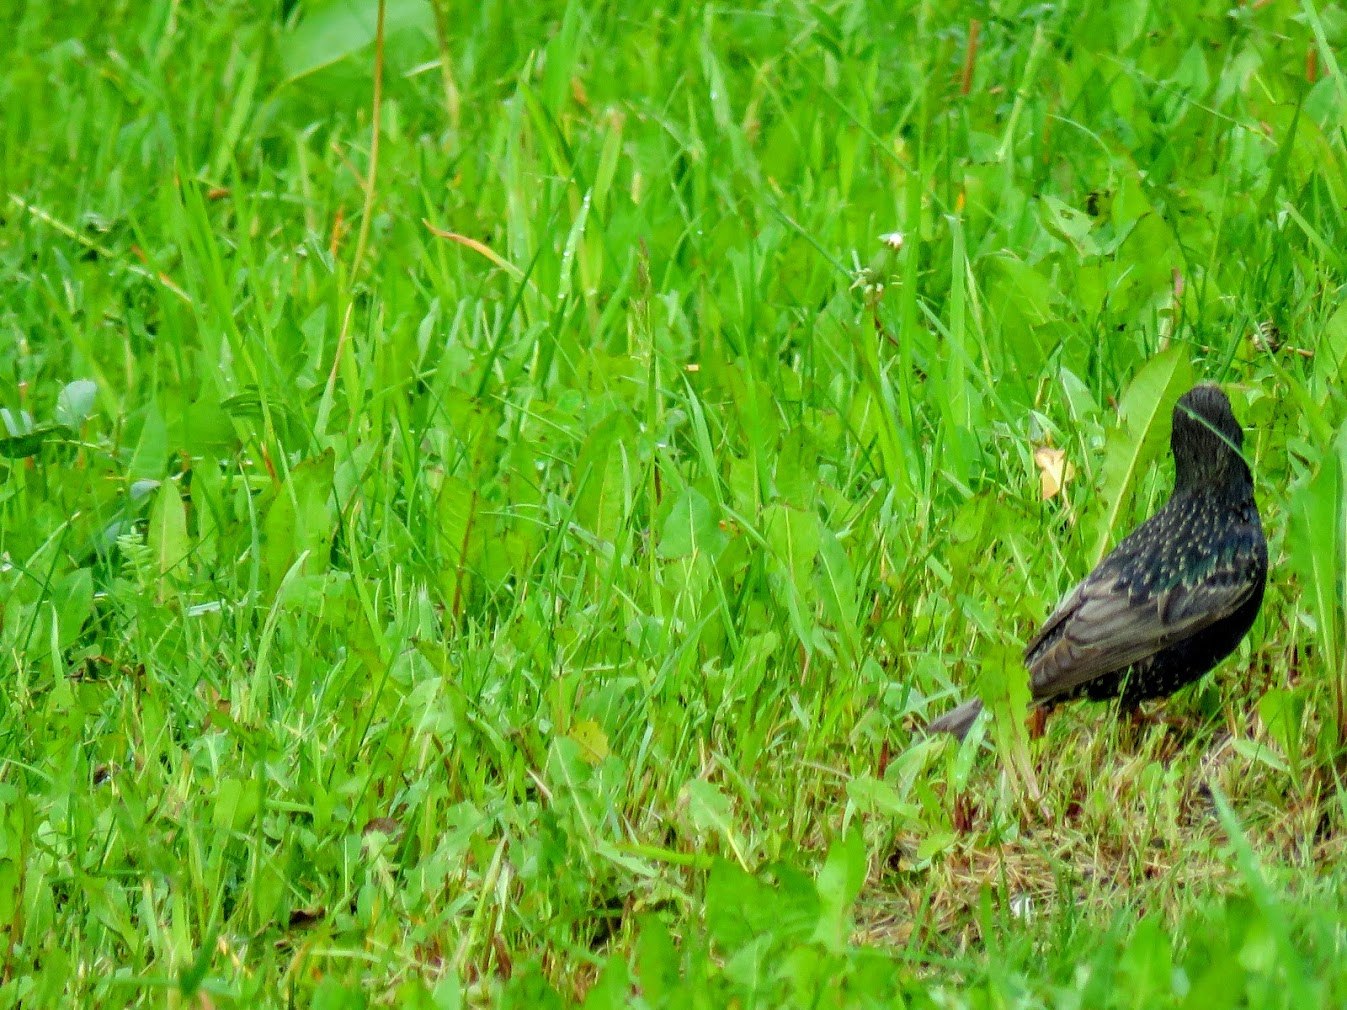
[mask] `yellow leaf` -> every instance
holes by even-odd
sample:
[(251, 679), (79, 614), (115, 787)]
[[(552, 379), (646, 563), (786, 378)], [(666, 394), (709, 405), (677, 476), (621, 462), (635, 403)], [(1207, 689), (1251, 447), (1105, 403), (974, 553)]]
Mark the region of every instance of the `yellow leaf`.
[(1066, 460), (1064, 450), (1048, 446), (1041, 446), (1034, 451), (1034, 459), (1040, 471), (1040, 483), (1042, 499), (1048, 500), (1056, 496), (1061, 490), (1075, 475), (1075, 466)]
[(608, 740), (605, 733), (595, 720), (583, 720), (574, 724), (568, 736), (580, 746), (582, 759), (593, 766), (603, 761), (609, 754)]

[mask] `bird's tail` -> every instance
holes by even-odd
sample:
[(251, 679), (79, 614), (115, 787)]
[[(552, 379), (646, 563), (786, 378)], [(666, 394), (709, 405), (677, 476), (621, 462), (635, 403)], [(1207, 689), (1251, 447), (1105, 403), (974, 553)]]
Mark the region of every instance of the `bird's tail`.
[(960, 740), (964, 738), (983, 709), (982, 701), (975, 698), (964, 703), (928, 724), (926, 731), (930, 734), (945, 732), (950, 733)]

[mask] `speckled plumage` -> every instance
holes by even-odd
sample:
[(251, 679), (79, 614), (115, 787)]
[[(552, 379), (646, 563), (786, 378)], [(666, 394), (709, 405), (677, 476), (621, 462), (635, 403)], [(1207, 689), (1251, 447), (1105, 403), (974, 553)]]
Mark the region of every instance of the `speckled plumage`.
[[(1059, 605), (1024, 652), (1034, 700), (1045, 707), (1080, 696), (1098, 700), (1120, 697), (1123, 706), (1170, 694), (1201, 677), (1235, 649), (1249, 629), (1262, 603), (1267, 571), (1266, 544), (1254, 498), (1251, 473), (1242, 456), (1242, 432), (1224, 393), (1213, 385), (1199, 385), (1182, 396), (1174, 408), (1171, 447), (1175, 460), (1175, 489), (1161, 510), (1129, 534)], [(983, 706), (975, 698), (929, 724), (930, 731), (965, 735)]]

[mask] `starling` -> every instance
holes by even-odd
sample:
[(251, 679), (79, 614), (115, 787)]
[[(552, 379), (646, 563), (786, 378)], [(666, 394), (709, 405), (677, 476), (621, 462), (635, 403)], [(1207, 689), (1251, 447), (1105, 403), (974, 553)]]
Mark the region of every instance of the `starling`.
[[(1167, 695), (1200, 678), (1234, 650), (1248, 631), (1262, 603), (1267, 571), (1267, 548), (1254, 498), (1251, 472), (1242, 455), (1243, 434), (1225, 394), (1214, 385), (1198, 385), (1182, 396), (1173, 410), (1171, 449), (1175, 462), (1175, 488), (1164, 506), (1123, 540), (1058, 606), (1025, 650), (1033, 700), (1044, 709), (1080, 696), (1095, 700), (1118, 698), (1124, 707)], [(975, 698), (930, 723), (928, 730), (964, 737), (983, 707)]]

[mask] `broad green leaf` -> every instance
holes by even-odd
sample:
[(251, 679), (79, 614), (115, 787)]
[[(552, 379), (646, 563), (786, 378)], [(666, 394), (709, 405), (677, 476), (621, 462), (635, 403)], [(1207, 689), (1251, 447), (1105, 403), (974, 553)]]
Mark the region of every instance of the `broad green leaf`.
[(1123, 271), (1109, 300), (1112, 305), (1131, 305), (1133, 313), (1145, 314), (1148, 306), (1159, 309), (1172, 302), (1173, 269), (1183, 263), (1183, 254), (1176, 242), (1171, 228), (1160, 214), (1152, 212), (1141, 216), (1127, 234), (1116, 254)]
[(732, 955), (758, 939), (766, 931), (787, 926), (781, 915), (783, 902), (775, 891), (751, 873), (723, 859), (717, 859), (711, 868), (706, 881), (705, 916), (707, 928), (712, 938), (726, 954)]
[(1315, 378), (1322, 396), (1338, 389), (1343, 375), (1347, 373), (1347, 301), (1343, 301), (1324, 325), (1323, 336), (1318, 340), (1313, 361)]
[(127, 468), (127, 477), (132, 481), (144, 479), (161, 480), (165, 474), (169, 452), (166, 424), (157, 404), (152, 400), (146, 409), (138, 440)]
[(191, 515), (195, 524), (197, 560), (209, 569), (215, 564), (220, 548), (220, 539), (230, 527), (225, 507), (224, 479), (219, 465), (215, 459), (208, 456), (195, 462), (191, 471), (190, 495)]
[(820, 544), (819, 522), (816, 514), (781, 504), (772, 504), (763, 513), (763, 532), (769, 548), (768, 569), (774, 576), (769, 582), (779, 603), (786, 607), (792, 629), (801, 643), (810, 651), (816, 646), (814, 607), (813, 577)]
[(1301, 746), (1301, 729), (1306, 708), (1306, 693), (1299, 688), (1272, 687), (1257, 702), (1258, 715), (1268, 733), (1284, 755), (1296, 780), (1300, 782)]
[(736, 837), (733, 824), (733, 808), (730, 800), (720, 788), (705, 779), (694, 779), (685, 784), (683, 789), (689, 823), (696, 833), (717, 835), (743, 867), (744, 861), (741, 847)]
[(1192, 371), (1185, 347), (1174, 346), (1151, 359), (1135, 377), (1123, 395), (1120, 405), (1121, 427), (1110, 435), (1102, 470), (1099, 495), (1105, 507), (1096, 533), (1093, 557), (1095, 564), (1106, 554), (1112, 541), (1128, 494), (1142, 470), (1158, 458), (1168, 441), (1173, 407), (1178, 399), (1192, 384)]
[(992, 713), (991, 732), (1006, 763), (1007, 770), (1016, 773), (1022, 786), (1033, 792), (1037, 791), (1032, 765), (1029, 757), (1025, 721), (1031, 701), (1029, 677), (1025, 669), (1020, 649), (1007, 643), (995, 643), (985, 648), (981, 658), (978, 680), (978, 694)]
[(842, 837), (834, 841), (828, 852), (824, 865), (818, 876), (817, 885), (821, 908), (813, 937), (833, 953), (840, 953), (845, 947), (851, 931), (850, 910), (864, 884), (867, 874), (867, 853), (860, 830), (854, 827)]
[(329, 449), (291, 469), (287, 480), (277, 490), (263, 522), (263, 559), (269, 587), (273, 593), (295, 561), (305, 555), (303, 574), (316, 574), (327, 569), (330, 544), (334, 534), (335, 518), (331, 509), (334, 463), (334, 453)]
[(0, 458), (21, 459), (36, 455), (47, 442), (58, 442), (74, 438), (75, 434), (72, 430), (62, 425), (47, 425), (31, 429), (25, 433), (0, 438)]
[(781, 445), (774, 461), (774, 481), (777, 493), (787, 503), (801, 509), (811, 508), (817, 500), (819, 489), (819, 449), (815, 443), (813, 433), (803, 425), (796, 425), (787, 432), (781, 441)]
[(1143, 216), (1153, 213), (1153, 206), (1147, 197), (1139, 173), (1130, 170), (1122, 177), (1109, 207), (1109, 219), (1116, 237), (1124, 237), (1129, 234), (1136, 224)]
[(575, 521), (583, 528), (609, 545), (616, 541), (625, 520), (632, 491), (629, 459), (625, 447), (625, 438), (631, 431), (630, 421), (625, 414), (612, 414), (597, 421), (581, 448), (574, 467)]
[(825, 527), (820, 527), (819, 562), (815, 575), (816, 590), (824, 605), (824, 610), (839, 633), (853, 659), (859, 652), (859, 642), (857, 636), (857, 624), (859, 609), (855, 571), (844, 547), (833, 533)]
[(688, 803), (689, 818), (693, 826), (699, 830), (728, 835), (731, 826), (732, 810), (729, 798), (715, 784), (703, 779), (695, 779), (688, 782), (684, 788)]
[(57, 623), (57, 646), (62, 649), (70, 648), (78, 638), (93, 609), (94, 585), (92, 569), (85, 567), (67, 573), (57, 580), (52, 592), (52, 603), (55, 608)]
[(451, 969), (436, 983), (431, 995), (432, 1003), (435, 1010), (462, 1010), (464, 1003), (464, 989), (455, 970)]
[(1347, 490), (1347, 426), (1344, 426), (1320, 462), (1319, 470), (1311, 480), (1296, 491), (1291, 500), (1287, 544), (1291, 562), (1305, 590), (1309, 610), (1314, 619), (1325, 670), (1333, 677), (1344, 677), (1344, 583), (1347, 578), (1347, 506), (1343, 503)]
[(89, 380), (75, 380), (64, 387), (59, 394), (55, 410), (54, 419), (59, 425), (64, 425), (77, 430), (91, 414), (97, 395), (97, 385)]
[[(282, 37), (279, 46), (281, 61), (288, 79), (293, 80), (337, 62), (372, 44), (376, 37), (378, 3), (374, 0), (328, 0), (328, 2), (306, 3), (302, 6), (303, 15), (293, 31)], [(388, 0), (385, 13), (385, 36), (411, 29), (430, 38), (434, 32), (433, 13), (429, 0)]]
[(715, 557), (724, 546), (727, 538), (720, 528), (710, 503), (701, 493), (689, 485), (683, 490), (663, 526), (658, 548), (659, 556), (666, 559), (689, 557), (699, 553)]
[(217, 780), (212, 791), (213, 801), (213, 824), (217, 829), (228, 832), (244, 831), (249, 828), (259, 809), (260, 795), (259, 782), (235, 778)]
[(195, 456), (208, 452), (216, 452), (223, 458), (239, 444), (233, 420), (222, 404), (212, 398), (201, 398), (190, 404), (182, 414), (178, 428), (175, 432), (185, 450)]
[(1074, 247), (1077, 253), (1083, 257), (1096, 256), (1099, 252), (1098, 245), (1091, 233), (1095, 223), (1088, 215), (1053, 196), (1045, 195), (1040, 200), (1040, 219), (1045, 229), (1056, 237)]
[(1152, 1001), (1159, 1003), (1171, 994), (1173, 987), (1173, 950), (1169, 934), (1155, 915), (1146, 915), (1138, 923), (1120, 960), (1119, 970), (1129, 980), (1128, 993), (1137, 1000), (1137, 1005), (1146, 1005)]
[(439, 574), (446, 603), (452, 606), (461, 600), (481, 558), (482, 544), (480, 521), (481, 504), (478, 489), (467, 480), (453, 474), (444, 476), (437, 499), (436, 512), (441, 555), (444, 563)]
[(998, 252), (980, 261), (983, 275), (983, 293), (988, 304), (996, 306), (996, 314), (990, 318), (992, 332), (999, 331), (1005, 362), (1003, 368), (1006, 372), (1021, 367), (1019, 363), (1040, 360), (1050, 352), (1057, 341), (1050, 324), (1057, 320), (1060, 295), (1045, 273), (1009, 252)]
[(160, 577), (160, 598), (164, 597), (168, 588), (167, 577), (172, 573), (181, 578), (184, 574), (179, 567), (189, 554), (190, 548), (187, 527), (186, 509), (176, 482), (172, 480), (164, 480), (159, 487), (152, 505), (147, 539), (153, 554), (156, 569)]
[(917, 804), (905, 798), (893, 784), (868, 774), (863, 774), (847, 780), (846, 787), (848, 800), (861, 812), (881, 815), (892, 820), (903, 822), (917, 819), (922, 811)]
[(668, 927), (658, 915), (652, 912), (642, 918), (640, 931), (635, 946), (635, 971), (645, 998), (658, 1006), (667, 1005), (667, 997), (680, 987), (681, 961)]

